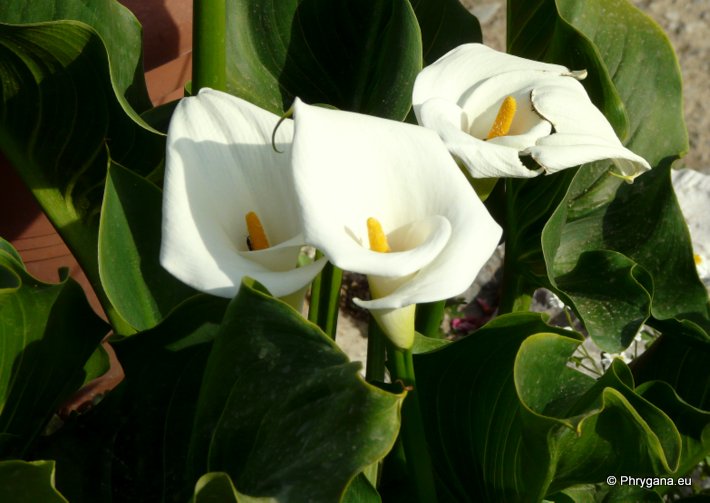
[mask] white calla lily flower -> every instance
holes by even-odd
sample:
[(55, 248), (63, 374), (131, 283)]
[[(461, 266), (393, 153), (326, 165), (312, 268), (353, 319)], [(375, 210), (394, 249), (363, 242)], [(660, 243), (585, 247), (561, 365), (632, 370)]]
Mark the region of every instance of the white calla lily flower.
[[(454, 49), (421, 71), (416, 80), (413, 92), (413, 105), (419, 124), (437, 131), (451, 153), (474, 178), (517, 177), (533, 177), (541, 172), (552, 173), (592, 161), (610, 159), (616, 164), (621, 176), (630, 181), (651, 167), (646, 161), (623, 146), (608, 121), (594, 105), (578, 80), (585, 77), (587, 72), (572, 72), (563, 66), (533, 61), (499, 52), (480, 44), (465, 44)], [(520, 156), (530, 156), (542, 167), (537, 170), (528, 169), (521, 161)]]
[(162, 237), (160, 261), (164, 268), (183, 282), (201, 291), (224, 297), (234, 297), (245, 275), (256, 279), (276, 297), (285, 297), (303, 290), (319, 272), (326, 262), (322, 260), (297, 269), (298, 255), (304, 243), (291, 174), (290, 156), (293, 125), (291, 120), (284, 121), (277, 130), (275, 140), (278, 151), (273, 150), (271, 136), (279, 117), (245, 101), (218, 91), (203, 88), (198, 96), (182, 99), (174, 113), (168, 131), (164, 188)]
[(496, 248), (502, 232), (434, 132), (421, 127), (364, 115), (309, 106), (297, 100), (294, 109), (293, 171), (306, 241), (321, 250), (330, 261), (340, 268), (368, 275), (373, 300), (354, 300), (357, 304), (371, 311), (384, 331), (396, 345), (402, 348), (412, 347), (414, 332), (414, 304), (449, 298), (461, 293), (472, 283), (480, 269)]

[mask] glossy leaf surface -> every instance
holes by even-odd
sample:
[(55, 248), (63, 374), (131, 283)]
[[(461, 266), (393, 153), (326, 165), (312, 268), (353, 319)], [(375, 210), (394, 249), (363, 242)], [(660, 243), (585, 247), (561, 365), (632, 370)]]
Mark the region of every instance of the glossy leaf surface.
[[(667, 39), (655, 23), (627, 2), (562, 0), (537, 0), (533, 3), (511, 1), (509, 43), (512, 52), (527, 57), (565, 64), (574, 69), (587, 68), (589, 75), (583, 82), (593, 100), (604, 112), (627, 147), (648, 160), (654, 168), (630, 185), (610, 173), (615, 169), (608, 163), (594, 163), (579, 170), (564, 196), (547, 223), (542, 234), (542, 248), (548, 279), (562, 297), (576, 309), (597, 344), (608, 351), (617, 352), (626, 347), (642, 322), (650, 315), (664, 319), (691, 314), (707, 320), (707, 295), (695, 272), (687, 229), (671, 187), (668, 171), (670, 163), (687, 151), (687, 136), (682, 116), (680, 75), (677, 62)], [(541, 270), (536, 238), (535, 233), (516, 238), (526, 242), (517, 252), (525, 258), (534, 257), (528, 269)], [(521, 222), (527, 222), (526, 213), (518, 212)]]
[(422, 65), (421, 39), (416, 17), (408, 0), (365, 0), (358, 2), (339, 0), (285, 0), (277, 2), (254, 2), (247, 0), (230, 0), (228, 4), (227, 63), (228, 91), (279, 115), (290, 108), (296, 95), (308, 103), (326, 103), (338, 108), (402, 120), (411, 107), (411, 92), (415, 77)]
[(59, 284), (44, 283), (31, 276), (14, 254), (7, 253), (8, 246), (4, 241), (0, 251), (0, 340), (2, 344), (0, 355), (0, 457), (21, 456), (35, 442), (52, 415), (63, 401), (84, 383), (86, 377), (84, 367), (109, 329), (93, 312), (80, 286), (71, 279), (65, 279)]
[[(239, 293), (230, 306), (210, 356), (201, 390), (191, 448), (193, 471), (225, 471), (231, 475), (239, 492), (255, 497), (272, 497), (284, 502), (303, 502), (303, 496), (308, 495), (309, 501), (339, 501), (350, 481), (367, 466), (381, 459), (393, 446), (399, 427), (399, 413), (403, 396), (385, 392), (364, 382), (358, 372), (359, 364), (351, 363), (330, 339), (314, 325), (306, 321), (285, 303), (271, 298), (244, 283)], [(328, 477), (312, 477), (313, 473), (327, 473)]]
[[(663, 410), (635, 390), (633, 379), (627, 367), (617, 359), (604, 376), (596, 380), (567, 366), (569, 358), (581, 340), (577, 334), (548, 326), (534, 313), (501, 316), (469, 337), (434, 352), (416, 356), (415, 363), (426, 426), (437, 472), (447, 492), (459, 501), (535, 501), (579, 483), (600, 483), (611, 473), (645, 475), (671, 472), (678, 467), (681, 456), (682, 435)], [(676, 397), (674, 407), (684, 407)], [(457, 417), (454, 424), (446, 419)]]
[(102, 283), (111, 302), (124, 319), (138, 330), (146, 330), (156, 325), (180, 302), (198, 293), (171, 276), (159, 263), (162, 203), (162, 191), (144, 178), (117, 165), (113, 165), (109, 169), (103, 201), (99, 234), (99, 267)]

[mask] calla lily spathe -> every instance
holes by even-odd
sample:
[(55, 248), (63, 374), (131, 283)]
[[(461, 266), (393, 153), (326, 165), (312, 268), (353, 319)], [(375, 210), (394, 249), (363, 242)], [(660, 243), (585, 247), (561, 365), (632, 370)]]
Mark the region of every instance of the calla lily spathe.
[[(623, 147), (606, 118), (592, 103), (578, 79), (583, 78), (586, 72), (572, 72), (563, 66), (529, 60), (499, 52), (480, 44), (466, 44), (454, 49), (420, 72), (416, 80), (413, 93), (413, 107), (419, 123), (437, 132), (453, 156), (476, 178), (503, 177), (532, 177), (542, 172), (551, 173), (588, 162), (606, 159), (613, 160), (624, 178), (630, 180), (651, 167), (644, 159)], [(509, 132), (486, 140), (504, 100), (511, 95), (518, 104)], [(528, 169), (521, 161), (520, 156), (530, 156), (542, 167), (536, 170)]]
[[(243, 277), (249, 276), (263, 284), (274, 296), (284, 297), (299, 291), (312, 281), (324, 264), (323, 260), (301, 268), (296, 267), (299, 252), (304, 243), (290, 168), (290, 156), (293, 125), (291, 120), (283, 122), (276, 132), (276, 152), (272, 147), (271, 135), (280, 117), (230, 95), (204, 88), (197, 96), (183, 99), (174, 112), (168, 132), (164, 188), (161, 264), (181, 281), (201, 291), (224, 297), (232, 297), (237, 291)], [(269, 248), (251, 251), (247, 243), (248, 231), (245, 218), (251, 211), (257, 215), (269, 241)]]
[[(364, 115), (309, 106), (297, 100), (294, 109), (295, 130), (292, 157), (295, 182), (306, 241), (321, 250), (330, 261), (340, 268), (368, 275), (373, 299), (368, 301), (356, 299), (357, 304), (370, 310), (393, 342), (403, 349), (411, 346), (413, 336), (413, 304), (449, 298), (462, 292), (469, 286), (498, 243), (502, 231), (489, 214), (435, 133), (425, 128)], [(368, 222), (372, 217), (378, 221), (391, 251), (385, 253), (371, 249)], [(411, 323), (411, 330), (401, 325)], [(410, 305), (412, 312), (403, 313)]]

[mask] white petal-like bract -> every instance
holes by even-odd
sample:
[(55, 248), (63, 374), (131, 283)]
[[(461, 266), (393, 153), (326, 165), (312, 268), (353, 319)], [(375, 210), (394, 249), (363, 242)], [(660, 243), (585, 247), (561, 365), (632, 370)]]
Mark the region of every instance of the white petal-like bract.
[[(277, 130), (275, 138), (276, 150), (272, 147), (272, 133), (279, 117), (245, 101), (218, 91), (203, 88), (197, 96), (183, 99), (174, 112), (168, 131), (164, 189), (161, 264), (178, 279), (201, 291), (229, 298), (236, 293), (243, 277), (249, 276), (263, 284), (274, 296), (283, 297), (304, 288), (322, 268), (324, 260), (301, 268), (296, 267), (299, 252), (304, 242), (293, 186), (290, 161), (293, 124), (291, 120), (284, 121)], [(250, 251), (246, 242), (248, 234), (244, 216), (251, 211), (255, 212), (261, 221), (271, 245), (267, 250)]]
[[(651, 167), (646, 161), (623, 146), (606, 119), (590, 100), (584, 88), (577, 80), (583, 72), (572, 72), (563, 66), (533, 61), (499, 52), (480, 44), (465, 44), (454, 49), (421, 71), (416, 80), (413, 92), (413, 108), (420, 124), (437, 132), (453, 156), (474, 178), (511, 177), (533, 177), (542, 172), (551, 173), (588, 162), (606, 159), (614, 160), (624, 178), (631, 180)], [(487, 140), (487, 135), (503, 102), (509, 95), (517, 101), (517, 108), (508, 134)], [(541, 168), (529, 169), (521, 160), (521, 156), (531, 156)]]

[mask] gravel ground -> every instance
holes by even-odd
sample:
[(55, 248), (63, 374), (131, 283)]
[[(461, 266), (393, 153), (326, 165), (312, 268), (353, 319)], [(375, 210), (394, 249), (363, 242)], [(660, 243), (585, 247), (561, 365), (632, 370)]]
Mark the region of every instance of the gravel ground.
[[(706, 133), (710, 128), (710, 108), (708, 104), (708, 89), (707, 80), (710, 75), (710, 0), (630, 0), (638, 7), (656, 21), (667, 34), (678, 55), (684, 82), (685, 115), (690, 139), (690, 150), (687, 156), (680, 160), (676, 167), (687, 167), (710, 174), (710, 142)], [(483, 31), (484, 43), (499, 50), (505, 50), (505, 0), (480, 1), (476, 0), (461, 0), (463, 4), (477, 16), (482, 25)]]

